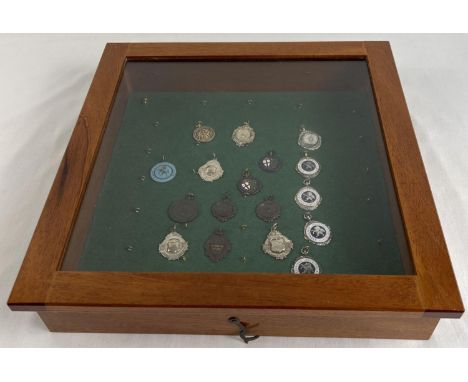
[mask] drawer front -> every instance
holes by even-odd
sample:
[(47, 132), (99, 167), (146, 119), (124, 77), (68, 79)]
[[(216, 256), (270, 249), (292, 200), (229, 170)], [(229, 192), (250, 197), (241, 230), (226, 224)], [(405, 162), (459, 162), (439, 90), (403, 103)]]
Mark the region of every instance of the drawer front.
[(317, 311), (305, 310), (245, 309), (207, 309), (171, 308), (143, 309), (125, 308), (105, 310), (81, 309), (74, 310), (42, 311), (38, 313), (50, 331), (61, 332), (153, 333), (238, 335), (242, 332), (248, 338), (255, 335), (264, 336), (335, 337), (374, 338), (428, 339), (436, 327), (439, 319), (423, 317), (421, 313)]

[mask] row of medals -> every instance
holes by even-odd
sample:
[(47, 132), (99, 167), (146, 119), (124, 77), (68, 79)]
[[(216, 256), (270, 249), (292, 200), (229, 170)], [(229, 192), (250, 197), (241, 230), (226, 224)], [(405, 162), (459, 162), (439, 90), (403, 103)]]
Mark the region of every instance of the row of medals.
[[(306, 222), (304, 229), (304, 237), (310, 242), (319, 246), (327, 245), (331, 239), (331, 230), (326, 224), (313, 220), (311, 212), (321, 204), (321, 196), (310, 184), (312, 178), (316, 177), (320, 171), (320, 164), (314, 159), (308, 156), (308, 151), (317, 150), (321, 145), (321, 137), (316, 133), (302, 127), (298, 139), (298, 145), (306, 150), (304, 155), (297, 163), (296, 170), (303, 178), (304, 187), (300, 188), (295, 197), (295, 201), (299, 207), (305, 211), (304, 217)], [(274, 223), (262, 246), (263, 251), (276, 259), (281, 260), (285, 259), (293, 249), (293, 242), (279, 231), (277, 223)], [(169, 205), (168, 214), (172, 221), (185, 225), (195, 220), (198, 215), (198, 208), (194, 194), (187, 194), (183, 199), (174, 201)], [(221, 229), (217, 229), (204, 243), (205, 255), (213, 261), (218, 262), (228, 255), (231, 250), (231, 244), (225, 232)], [(169, 260), (177, 260), (183, 258), (188, 248), (188, 242), (174, 228), (159, 245), (159, 251), (161, 255)], [(296, 259), (291, 269), (291, 273), (302, 274), (312, 273), (317, 274), (321, 272), (318, 263), (308, 256), (309, 246), (304, 246), (301, 250), (302, 255)], [(271, 195), (256, 206), (256, 215), (265, 222), (274, 222), (280, 215), (281, 208)], [(226, 195), (211, 206), (212, 215), (223, 223), (236, 215), (236, 207), (233, 201)], [(259, 193), (262, 189), (262, 183), (257, 178), (253, 177), (249, 170), (245, 170), (237, 184), (238, 191), (244, 196), (250, 196)], [(223, 170), (218, 160), (214, 157), (199, 168), (197, 172), (201, 179), (208, 182), (212, 182), (221, 178), (223, 174)], [(151, 177), (154, 181), (163, 183), (172, 180), (176, 174), (176, 169), (174, 165), (168, 162), (158, 162), (151, 170)], [(237, 146), (244, 147), (253, 142), (255, 138), (255, 132), (248, 122), (233, 130), (232, 139)], [(273, 150), (261, 157), (258, 163), (261, 170), (268, 172), (276, 172), (282, 167), (282, 161)], [(199, 121), (193, 130), (193, 137), (197, 144), (210, 142), (215, 138), (215, 130)]]

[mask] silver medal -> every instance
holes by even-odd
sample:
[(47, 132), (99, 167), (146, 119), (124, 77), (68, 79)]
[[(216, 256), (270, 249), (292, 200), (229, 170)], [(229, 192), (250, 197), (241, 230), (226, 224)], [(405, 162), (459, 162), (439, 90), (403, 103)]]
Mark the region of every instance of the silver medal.
[(321, 145), (321, 139), (320, 135), (312, 131), (308, 130), (306, 130), (303, 126), (300, 131), (300, 134), (298, 140), (298, 145), (307, 150), (314, 150), (318, 149)]
[(183, 256), (188, 249), (188, 244), (186, 240), (177, 232), (174, 231), (169, 233), (159, 245), (159, 251), (161, 255), (169, 260), (177, 260)]
[(196, 142), (197, 140), (197, 144), (201, 143), (205, 143), (209, 142), (213, 140), (215, 136), (215, 132), (213, 128), (210, 127), (205, 125), (200, 121), (196, 124), (196, 125), (193, 132), (193, 137)]
[(288, 238), (278, 231), (276, 222), (272, 227), (262, 247), (263, 251), (267, 254), (277, 259), (281, 260), (286, 258), (293, 248), (293, 242)]
[(296, 166), (296, 170), (302, 177), (306, 179), (310, 179), (315, 177), (319, 174), (320, 170), (320, 166), (318, 162), (314, 159), (309, 157), (306, 155), (299, 160)]
[(319, 193), (313, 187), (309, 186), (305, 186), (300, 189), (295, 196), (295, 200), (298, 206), (303, 209), (309, 211), (314, 210), (320, 205), (321, 201), (321, 197)]
[(217, 159), (212, 159), (207, 162), (198, 169), (198, 174), (202, 180), (209, 182), (212, 182), (221, 178), (224, 172), (224, 171), (221, 166), (221, 165)]
[(235, 143), (237, 146), (242, 147), (246, 146), (251, 143), (252, 143), (255, 138), (255, 132), (248, 122), (244, 122), (244, 124), (240, 126), (235, 129), (234, 130), (232, 134), (232, 139)]
[(331, 240), (331, 231), (330, 227), (323, 223), (314, 220), (310, 220), (305, 224), (304, 231), (304, 235), (305, 239), (317, 245), (322, 246), (329, 244)]
[(319, 274), (320, 272), (320, 268), (317, 262), (311, 258), (305, 256), (301, 256), (296, 259), (291, 269), (291, 273), (298, 274)]

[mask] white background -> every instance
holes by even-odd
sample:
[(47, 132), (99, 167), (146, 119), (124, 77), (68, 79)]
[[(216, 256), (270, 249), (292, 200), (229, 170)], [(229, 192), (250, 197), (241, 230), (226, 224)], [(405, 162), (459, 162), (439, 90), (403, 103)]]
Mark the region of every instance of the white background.
[[(466, 236), (468, 229), (468, 35), (220, 35), (209, 35), (0, 35), (0, 328), (0, 346), (61, 347), (103, 346), (108, 347), (245, 347), (237, 338), (224, 336), (205, 336), (49, 333), (35, 313), (9, 311), (6, 302), (82, 105), (106, 41), (250, 41), (389, 40), (391, 44), (434, 197), (459, 285), (465, 302), (468, 294), (468, 264)], [(468, 346), (468, 314), (460, 320), (442, 320), (431, 339), (427, 341), (263, 337), (252, 343), (248, 347), (451, 347)]]

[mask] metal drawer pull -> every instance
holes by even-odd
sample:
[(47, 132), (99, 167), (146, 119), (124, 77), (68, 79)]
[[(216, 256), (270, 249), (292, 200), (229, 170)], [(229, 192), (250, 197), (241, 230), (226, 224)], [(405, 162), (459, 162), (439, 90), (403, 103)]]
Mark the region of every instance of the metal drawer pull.
[(230, 322), (238, 326), (240, 331), (239, 330), (239, 335), (242, 340), (243, 340), (247, 345), (249, 341), (257, 340), (256, 339), (260, 337), (258, 335), (252, 336), (246, 336), (246, 328), (237, 317), (231, 317), (227, 320)]

